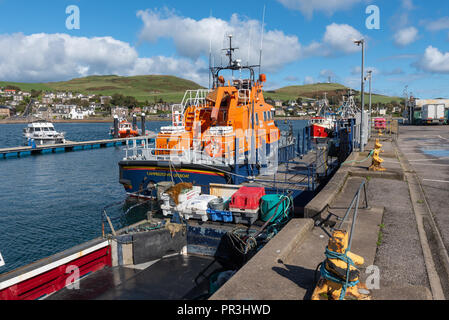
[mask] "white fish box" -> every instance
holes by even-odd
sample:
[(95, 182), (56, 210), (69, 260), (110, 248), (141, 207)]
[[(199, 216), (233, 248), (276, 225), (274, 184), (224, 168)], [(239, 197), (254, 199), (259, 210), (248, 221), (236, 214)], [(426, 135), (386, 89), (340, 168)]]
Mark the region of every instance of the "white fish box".
[(184, 219), (189, 220), (191, 219), (196, 220), (200, 220), (204, 222), (208, 221), (208, 217), (207, 212), (203, 213), (204, 212), (199, 212), (195, 213), (183, 213)]
[(177, 210), (183, 215), (186, 220), (193, 219), (198, 219), (204, 221), (208, 221), (208, 216), (207, 212), (209, 203), (214, 200), (218, 197), (210, 195), (201, 195), (197, 197), (187, 201), (181, 205), (177, 206)]
[(194, 187), (193, 189), (184, 193), (179, 194), (178, 199), (178, 203), (181, 204), (185, 202), (193, 199), (197, 197), (201, 194), (201, 187)]

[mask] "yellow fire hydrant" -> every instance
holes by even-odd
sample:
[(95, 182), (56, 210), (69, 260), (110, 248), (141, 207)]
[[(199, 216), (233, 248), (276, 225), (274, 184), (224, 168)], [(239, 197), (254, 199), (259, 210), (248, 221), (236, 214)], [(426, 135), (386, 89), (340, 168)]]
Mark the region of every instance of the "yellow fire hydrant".
[(321, 276), (313, 293), (312, 300), (341, 300), (346, 299), (369, 300), (369, 292), (365, 285), (359, 282), (360, 272), (355, 266), (364, 264), (364, 258), (349, 251), (348, 248), (348, 232), (340, 230), (335, 230), (332, 236), (329, 240), (326, 250), (326, 259), (321, 265)]
[(381, 157), (380, 159), (380, 153), (384, 151), (382, 149), (381, 151), (382, 145), (381, 143), (380, 145), (379, 139), (376, 139), (375, 147), (373, 151), (373, 160), (372, 164), (369, 168), (369, 171), (384, 171), (387, 169), (381, 166), (384, 161)]

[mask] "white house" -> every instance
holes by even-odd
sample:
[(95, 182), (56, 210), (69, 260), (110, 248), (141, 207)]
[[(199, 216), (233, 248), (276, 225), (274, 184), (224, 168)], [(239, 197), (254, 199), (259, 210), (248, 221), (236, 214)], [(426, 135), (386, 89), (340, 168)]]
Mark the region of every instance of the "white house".
[(77, 108), (72, 108), (70, 111), (69, 115), (70, 119), (75, 120), (83, 120), (85, 116), (85, 113), (79, 109)]

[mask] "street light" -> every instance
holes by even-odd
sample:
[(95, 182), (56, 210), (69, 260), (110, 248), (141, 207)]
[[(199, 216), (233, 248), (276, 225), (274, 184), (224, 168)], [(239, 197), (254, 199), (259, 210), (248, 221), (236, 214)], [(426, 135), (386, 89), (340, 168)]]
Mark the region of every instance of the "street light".
[(372, 74), (372, 70), (368, 70), (370, 71), (367, 71), (367, 76), (364, 80), (369, 79), (369, 127), (368, 125), (369, 131), (369, 137), (371, 137), (371, 133), (372, 109)]
[(363, 119), (364, 115), (364, 106), (365, 102), (364, 95), (364, 61), (365, 51), (364, 44), (365, 46), (365, 41), (366, 40), (363, 39), (354, 41), (355, 44), (362, 47), (362, 55), (361, 76), (361, 116), (360, 137), (360, 151), (363, 152), (364, 150), (364, 139), (363, 133), (364, 123)]

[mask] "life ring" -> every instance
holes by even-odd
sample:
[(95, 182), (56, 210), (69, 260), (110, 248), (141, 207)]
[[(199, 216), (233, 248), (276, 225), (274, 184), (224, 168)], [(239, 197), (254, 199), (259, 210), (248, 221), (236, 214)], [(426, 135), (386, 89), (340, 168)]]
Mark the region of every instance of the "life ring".
[(204, 150), (210, 157), (215, 158), (224, 156), (223, 155), (222, 144), (214, 139), (207, 142), (204, 148)]

